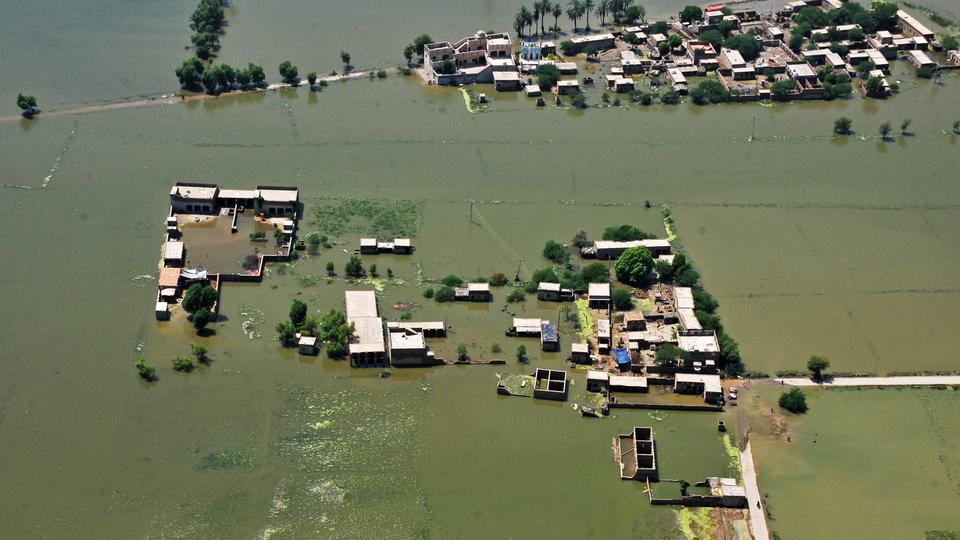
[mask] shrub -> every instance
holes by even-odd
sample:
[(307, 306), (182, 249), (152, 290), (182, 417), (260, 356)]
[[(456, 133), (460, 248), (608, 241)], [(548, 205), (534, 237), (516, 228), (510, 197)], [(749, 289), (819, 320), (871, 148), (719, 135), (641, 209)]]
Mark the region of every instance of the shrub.
[(498, 353), (502, 352), (502, 348), (500, 344), (497, 342), (493, 342), (490, 348), (492, 353)]
[(157, 380), (156, 369), (149, 363), (148, 363), (144, 357), (140, 356), (135, 363), (135, 367), (140, 377), (147, 381), (151, 382)]
[(429, 287), (423, 291), (423, 297), (429, 299), (433, 298), (435, 293), (434, 289), (431, 287)]
[(469, 360), (469, 356), (467, 346), (461, 342), (457, 347), (457, 355), (458, 361), (465, 361)]
[(458, 276), (451, 274), (441, 279), (442, 284), (448, 287), (455, 287), (460, 286), (464, 283), (462, 278)]
[(634, 298), (632, 293), (628, 289), (621, 287), (615, 287), (612, 292), (612, 301), (615, 309), (621, 311), (628, 311), (633, 309), (634, 305)]
[(334, 276), (335, 274), (335, 267), (334, 263), (332, 261), (328, 262), (327, 262), (325, 267), (327, 272), (328, 276)]
[(792, 413), (799, 414), (805, 413), (808, 409), (804, 393), (798, 388), (794, 388), (786, 392), (782, 393), (778, 401), (780, 407)]
[(349, 277), (358, 278), (364, 276), (364, 271), (361, 259), (357, 256), (351, 256), (349, 260), (345, 266), (345, 274)]
[(674, 365), (681, 355), (681, 350), (677, 347), (669, 343), (660, 346), (655, 353), (655, 363), (658, 365)]
[(508, 302), (513, 303), (525, 301), (525, 293), (523, 289), (519, 288), (514, 288), (508, 295), (506, 299)]
[(793, 92), (796, 88), (796, 82), (791, 79), (783, 79), (774, 83), (773, 84), (771, 90), (772, 94), (778, 96), (785, 96)]
[(561, 50), (564, 55), (573, 55), (577, 54), (577, 46), (570, 40), (561, 41), (559, 45)]
[(192, 352), (197, 361), (201, 363), (205, 363), (208, 358), (207, 355), (207, 350), (202, 344), (195, 342), (191, 342), (191, 348)]
[(307, 313), (307, 305), (301, 301), (295, 299), (292, 303), (289, 313), (289, 317), (292, 324), (296, 327), (302, 326), (306, 319)]
[(195, 366), (193, 362), (190, 358), (186, 357), (179, 357), (172, 360), (174, 370), (182, 372), (189, 372), (193, 370)]
[(916, 70), (916, 76), (919, 78), (929, 79), (933, 77), (934, 73), (934, 69), (928, 66), (922, 66)]
[(527, 351), (525, 345), (521, 345), (517, 347), (516, 354), (518, 361), (526, 363), (527, 359)]
[(296, 328), (291, 322), (286, 321), (278, 322), (275, 328), (278, 336), (278, 341), (284, 346), (292, 346), (295, 340)]
[(500, 272), (495, 272), (491, 274), (488, 280), (489, 285), (494, 286), (503, 286), (508, 283), (508, 279), (504, 273)]
[(376, 72), (376, 77), (380, 79), (384, 79), (387, 78), (387, 73), (385, 70), (381, 69)]
[(536, 73), (538, 84), (543, 92), (549, 92), (555, 85), (561, 79), (562, 75), (557, 67), (552, 64), (546, 64), (538, 66)]
[(181, 303), (181, 307), (188, 313), (194, 313), (203, 308), (212, 308), (217, 299), (217, 291), (211, 286), (199, 283), (194, 283), (187, 290)]
[(680, 96), (677, 92), (670, 90), (664, 90), (659, 96), (661, 103), (666, 104), (674, 105), (680, 103)]
[(563, 263), (569, 259), (570, 253), (564, 245), (552, 240), (548, 240), (545, 245), (542, 252), (544, 258), (548, 259), (556, 263)]
[(602, 235), (602, 240), (623, 241), (631, 241), (657, 238), (656, 236), (640, 229), (632, 225), (625, 224), (623, 225), (613, 226), (605, 228)]
[(572, 106), (578, 109), (583, 109), (587, 107), (586, 99), (586, 95), (582, 92), (577, 91), (571, 94), (571, 102)]
[(840, 135), (850, 135), (852, 132), (852, 120), (846, 117), (841, 117), (836, 119), (834, 123), (833, 130), (834, 133)]
[(830, 362), (825, 356), (813, 355), (808, 359), (807, 368), (810, 372), (812, 377), (815, 381), (821, 381), (823, 378), (823, 371), (830, 367)]
[(453, 288), (445, 285), (439, 288), (435, 293), (434, 297), (437, 302), (448, 302), (454, 300), (455, 296), (455, 292)]

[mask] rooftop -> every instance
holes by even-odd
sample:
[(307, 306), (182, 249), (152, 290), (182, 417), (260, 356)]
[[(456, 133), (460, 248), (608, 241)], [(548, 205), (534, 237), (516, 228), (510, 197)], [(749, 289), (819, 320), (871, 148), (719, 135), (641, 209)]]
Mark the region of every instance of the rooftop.
[(378, 317), (378, 311), (375, 292), (371, 290), (367, 291), (345, 291), (346, 316), (350, 319)]
[(184, 246), (182, 241), (168, 241), (165, 246), (164, 251), (164, 259), (174, 259), (178, 260), (183, 258)]
[(299, 189), (294, 187), (276, 186), (257, 186), (258, 196), (269, 202), (283, 202), (288, 203), (297, 202), (298, 200)]
[(714, 332), (704, 332), (704, 335), (686, 335), (685, 331), (678, 334), (678, 346), (681, 350), (691, 352), (706, 352), (708, 353), (719, 352), (719, 347), (717, 338)]
[(610, 297), (611, 292), (609, 283), (590, 283), (588, 287), (588, 293), (589, 297), (594, 298), (606, 298)]
[(390, 332), (390, 346), (392, 350), (412, 350), (425, 349), (426, 347), (425, 340), (423, 334), (418, 332)]
[(202, 184), (182, 182), (177, 182), (171, 189), (170, 195), (173, 196), (197, 200), (213, 200), (216, 196), (218, 189), (217, 185), (213, 184)]

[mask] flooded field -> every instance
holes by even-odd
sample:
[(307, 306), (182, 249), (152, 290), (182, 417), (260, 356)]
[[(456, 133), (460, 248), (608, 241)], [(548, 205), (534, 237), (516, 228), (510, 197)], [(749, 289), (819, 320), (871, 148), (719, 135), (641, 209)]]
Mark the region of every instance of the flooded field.
[[(451, 273), (470, 278), (501, 272), (526, 276), (541, 265), (545, 240), (567, 241), (581, 227), (596, 237), (605, 226), (627, 222), (662, 235), (659, 204), (670, 204), (683, 247), (691, 254), (751, 370), (799, 369), (811, 353), (825, 354), (839, 371), (960, 370), (949, 337), (960, 331), (954, 308), (960, 298), (960, 186), (953, 179), (960, 163), (959, 137), (948, 133), (960, 95), (960, 77), (948, 74), (941, 85), (910, 79), (893, 100), (699, 107), (614, 108), (581, 112), (535, 107), (524, 97), (493, 94), (488, 113), (469, 114), (459, 91), (422, 87), (413, 77), (333, 84), (317, 94), (302, 89), (170, 106), (0, 124), (0, 162), (5, 164), (0, 203), (0, 243), (10, 255), (0, 285), (5, 308), (0, 316), (0, 537), (98, 537), (137, 536), (210, 537), (462, 538), (555, 536), (672, 538), (679, 536), (674, 510), (649, 506), (641, 485), (618, 480), (610, 438), (637, 425), (654, 426), (665, 476), (698, 480), (729, 469), (715, 414), (616, 411), (613, 419), (586, 420), (565, 404), (495, 395), (496, 373), (562, 367), (574, 330), (562, 324), (560, 353), (540, 353), (532, 340), (506, 337), (505, 289), (495, 289), (491, 305), (442, 305), (421, 296), (428, 283)], [(184, 320), (155, 323), (152, 308), (170, 184), (180, 179), (217, 182), (228, 189), (263, 184), (299, 184), (306, 214), (299, 233), (328, 233), (333, 246), (289, 265), (276, 265), (262, 284), (225, 284), (217, 333), (202, 340), (213, 361), (190, 375), (173, 372), (171, 358), (189, 353), (193, 332)], [(451, 358), (461, 342), (475, 359), (506, 358), (507, 366), (452, 366), (425, 370), (355, 371), (342, 362), (300, 356), (277, 345), (273, 330), (297, 297), (315, 311), (342, 307), (345, 281), (325, 277), (328, 260), (341, 272), (362, 233), (391, 234), (397, 222), (414, 229), (415, 255), (363, 257), (395, 278), (361, 285), (380, 288), (379, 311), (389, 319), (446, 320), (453, 328), (448, 337), (429, 342), (439, 357)], [(860, 440), (873, 440), (881, 422), (850, 422), (849, 418), (888, 417), (919, 440), (922, 470), (901, 480), (911, 499), (929, 501), (924, 510), (910, 506), (870, 505), (890, 517), (913, 512), (925, 518), (890, 526), (914, 536), (925, 530), (960, 528), (947, 517), (956, 496), (941, 474), (955, 474), (956, 444), (921, 431), (924, 425), (950, 426), (953, 393), (891, 391), (818, 395), (797, 430), (828, 434), (853, 423)], [(14, 79), (40, 87), (54, 104), (98, 101), (170, 87), (192, 3), (156, 5), (154, 59), (128, 47), (112, 71), (131, 77), (130, 89), (95, 69), (57, 72), (83, 44), (39, 46), (51, 62), (17, 62)], [(282, 55), (309, 66), (305, 51), (350, 49), (358, 66), (393, 60), (409, 37), (375, 50), (368, 33), (327, 28), (336, 18), (319, 15), (316, 41), (308, 35), (313, 16), (270, 22), (288, 30), (289, 45), (268, 25), (269, 50), (250, 37), (267, 8), (235, 2), (223, 55), (229, 62), (261, 61), (271, 72)], [(844, 493), (814, 470), (829, 470), (798, 445), (765, 445), (758, 460), (774, 505), (774, 529), (791, 538), (804, 519), (790, 508)], [(439, 13), (446, 25), (424, 20), (419, 7), (400, 3), (374, 15), (388, 35), (423, 31), (450, 38), (475, 29), (479, 22)], [(331, 221), (343, 198), (399, 201), (396, 221)], [(912, 118), (914, 135), (883, 143), (875, 134), (880, 122)], [(509, 312), (555, 320), (558, 306), (529, 299)], [(515, 6), (493, 3), (469, 8), (493, 14), (482, 23), (505, 27)], [(139, 381), (131, 364), (140, 353), (157, 366), (161, 379), (152, 385)], [(858, 135), (845, 140), (829, 136), (834, 118), (851, 116)], [(236, 251), (217, 253), (228, 264), (250, 248), (247, 236), (238, 232)], [(364, 28), (375, 10), (348, 5)], [(44, 76), (76, 80), (77, 89), (31, 75), (42, 69)], [(584, 389), (584, 373), (574, 372), (572, 399)], [(520, 343), (531, 353), (529, 365), (514, 360)], [(885, 451), (910, 458), (888, 436)], [(7, 77), (0, 85), (4, 99), (17, 91)], [(335, 67), (332, 51), (312, 65)], [(779, 466), (774, 453), (800, 452)], [(0, 31), (5, 53), (9, 43), (23, 39)], [(807, 490), (786, 489), (787, 482), (809, 482)], [(879, 452), (875, 471), (889, 464)], [(756, 115), (757, 139), (748, 142)]]
[[(960, 532), (960, 517), (956, 512), (960, 499), (960, 458), (956, 450), (960, 440), (960, 403), (955, 389), (886, 389), (806, 391), (810, 410), (805, 416), (788, 418), (790, 443), (784, 437), (750, 437), (760, 473), (760, 489), (771, 512), (770, 528), (783, 539), (842, 536), (846, 538), (938, 538), (942, 536), (926, 536), (932, 531)], [(752, 406), (764, 408), (774, 406), (782, 388), (772, 386), (748, 397)]]
[[(239, 212), (236, 221), (237, 232), (231, 232), (232, 216), (222, 214), (211, 219), (185, 216), (181, 218), (181, 230), (186, 253), (186, 267), (199, 268), (218, 273), (243, 273), (247, 271), (244, 267), (244, 263), (248, 257), (263, 253), (272, 254), (277, 250), (273, 234), (274, 229), (270, 224), (256, 220), (251, 210)], [(263, 233), (264, 239), (256, 242), (250, 236), (255, 233)]]

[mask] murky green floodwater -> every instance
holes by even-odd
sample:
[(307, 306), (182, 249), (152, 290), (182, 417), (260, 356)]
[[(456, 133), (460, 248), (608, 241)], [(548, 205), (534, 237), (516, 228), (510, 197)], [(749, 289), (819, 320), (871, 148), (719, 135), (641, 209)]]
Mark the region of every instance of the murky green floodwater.
[[(924, 538), (927, 531), (960, 532), (960, 518), (956, 511), (960, 498), (960, 464), (956, 450), (960, 437), (957, 424), (960, 419), (960, 405), (956, 389), (937, 390), (925, 389), (849, 389), (807, 392), (810, 411), (803, 417), (790, 416), (791, 442), (763, 437), (752, 437), (752, 445), (760, 471), (760, 486), (772, 515), (769, 526), (785, 540), (797, 538)], [(760, 402), (774, 407), (781, 387), (767, 387), (759, 392)]]
[[(187, 353), (191, 334), (181, 320), (158, 326), (150, 309), (169, 186), (178, 179), (211, 180), (233, 188), (266, 183), (298, 183), (308, 208), (317, 197), (382, 197), (417, 201), (421, 224), (413, 257), (367, 259), (408, 284), (387, 289), (379, 303), (386, 317), (399, 317), (395, 302), (416, 302), (415, 319), (446, 319), (455, 327), (449, 338), (430, 344), (448, 358), (462, 341), (476, 357), (489, 357), (492, 341), (500, 342), (513, 370), (562, 365), (561, 355), (536, 355), (530, 366), (517, 366), (510, 355), (521, 341), (506, 338), (502, 298), (489, 306), (439, 306), (421, 299), (416, 276), (476, 275), (534, 269), (546, 239), (567, 239), (580, 227), (595, 234), (608, 224), (627, 222), (658, 231), (660, 215), (642, 202), (670, 203), (684, 245), (695, 259), (750, 367), (769, 371), (798, 367), (811, 352), (827, 354), (838, 370), (960, 369), (949, 338), (960, 329), (954, 315), (958, 294), (958, 138), (947, 133), (959, 98), (957, 76), (947, 76), (943, 86), (907, 81), (900, 95), (884, 103), (862, 100), (828, 103), (570, 111), (538, 110), (524, 97), (494, 95), (490, 113), (469, 115), (458, 92), (423, 88), (410, 78), (337, 84), (316, 95), (303, 90), (191, 104), (0, 124), (0, 163), (4, 163), (0, 242), (9, 256), (0, 284), (4, 307), (0, 321), (0, 518), (4, 536), (368, 537), (373, 532), (390, 537), (674, 537), (673, 511), (650, 508), (639, 485), (618, 481), (609, 446), (611, 437), (636, 425), (654, 425), (667, 469), (690, 479), (724, 471), (726, 462), (711, 414), (670, 414), (660, 422), (637, 410), (609, 420), (586, 421), (564, 405), (494, 395), (495, 367), (395, 371), (389, 380), (324, 359), (303, 360), (272, 342), (272, 329), (296, 296), (319, 310), (342, 306), (343, 283), (320, 280), (327, 259), (341, 268), (358, 235), (255, 286), (226, 286), (218, 334), (205, 340), (214, 364), (188, 376), (172, 372), (169, 358)], [(882, 121), (912, 117), (915, 136), (891, 141), (829, 138), (832, 120), (843, 113), (868, 138)], [(101, 92), (86, 70), (76, 91), (44, 83), (65, 104), (129, 94)], [(161, 371), (157, 385), (140, 383), (131, 366), (139, 348)], [(556, 306), (529, 302), (516, 310), (554, 319)], [(169, 55), (178, 58), (177, 40), (163, 39)], [(759, 142), (746, 142), (756, 113)], [(474, 225), (468, 221), (470, 198), (478, 202)], [(185, 18), (190, 6), (178, 6), (175, 19)], [(317, 41), (320, 50), (342, 48)]]

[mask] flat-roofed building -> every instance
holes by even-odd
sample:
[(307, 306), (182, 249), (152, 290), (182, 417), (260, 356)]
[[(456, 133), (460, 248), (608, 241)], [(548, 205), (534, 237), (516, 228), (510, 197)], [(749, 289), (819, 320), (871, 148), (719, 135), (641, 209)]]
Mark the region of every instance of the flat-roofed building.
[(379, 315), (377, 306), (376, 295), (374, 291), (354, 291), (345, 291), (346, 317), (348, 322), (354, 325), (353, 339), (349, 345), (349, 353), (352, 367), (359, 367), (386, 365), (388, 357), (385, 344), (383, 322)]
[(541, 345), (541, 349), (544, 351), (558, 351), (560, 345), (559, 334), (556, 326), (550, 323), (547, 323), (542, 325), (542, 330), (540, 335)]
[(278, 186), (258, 185), (256, 189), (258, 196), (256, 203), (256, 210), (268, 216), (282, 216), (288, 214), (297, 214), (299, 207), (299, 188), (291, 186)]
[(648, 382), (646, 377), (625, 375), (615, 375), (611, 374), (609, 377), (609, 390), (612, 392), (626, 392), (643, 393), (648, 392)]
[(573, 37), (571, 40), (576, 48), (577, 52), (583, 52), (592, 45), (599, 51), (615, 48), (615, 36), (611, 33), (604, 33), (598, 34)]
[(580, 91), (580, 86), (578, 80), (561, 80), (557, 82), (557, 91), (558, 95), (565, 95), (574, 93)]
[(560, 283), (546, 282), (540, 282), (538, 285), (537, 296), (539, 300), (548, 301), (570, 301), (574, 299), (574, 292), (572, 289), (562, 288)]
[(903, 34), (910, 36), (917, 36), (922, 37), (928, 41), (932, 41), (936, 38), (934, 32), (921, 23), (915, 18), (904, 10), (898, 10), (897, 15), (900, 29)]
[(390, 329), (389, 334), (390, 356), (391, 365), (400, 367), (407, 366), (423, 366), (436, 364), (433, 352), (426, 346), (425, 337), (422, 333), (410, 330), (400, 329)]
[(587, 391), (592, 392), (605, 392), (609, 385), (610, 374), (606, 371), (592, 370), (587, 372)]
[(543, 325), (549, 322), (538, 318), (514, 318), (510, 330), (508, 331), (508, 335), (532, 337), (541, 335)]
[(646, 329), (646, 320), (643, 313), (640, 311), (629, 311), (624, 314), (624, 325), (627, 331), (642, 331)]
[(580, 364), (587, 364), (591, 363), (590, 352), (588, 343), (571, 343), (571, 355), (570, 360), (575, 363)]
[(917, 68), (935, 68), (939, 65), (924, 52), (919, 50), (906, 50), (905, 54), (908, 60)]
[(425, 338), (446, 337), (446, 327), (444, 321), (427, 321), (423, 322), (407, 321), (391, 321), (387, 323), (388, 331), (407, 331), (407, 330), (424, 334)]
[(488, 283), (476, 282), (478, 283), (469, 283), (463, 286), (454, 288), (454, 299), (459, 301), (486, 302), (492, 301), (493, 297)]
[(714, 404), (719, 403), (722, 398), (722, 386), (719, 374), (677, 373), (674, 382), (674, 391), (678, 393), (687, 394), (701, 395), (705, 402)]
[(588, 286), (588, 305), (593, 308), (601, 309), (605, 309), (609, 308), (611, 300), (611, 291), (609, 283), (590, 283)]
[(484, 31), (477, 31), (474, 35), (465, 37), (455, 42), (443, 41), (425, 44), (422, 52), (424, 60), (424, 70), (429, 80), (441, 84), (451, 84), (481, 82), (492, 82), (494, 73), (500, 70), (516, 70), (516, 66), (511, 67), (501, 60), (511, 60), (512, 52), (512, 43), (507, 33), (488, 33)]
[(216, 213), (218, 211), (217, 196), (219, 189), (216, 184), (212, 184), (185, 182), (177, 182), (170, 190), (170, 203), (173, 211), (177, 213), (200, 214)]
[(695, 309), (695, 305), (694, 301), (692, 288), (688, 287), (674, 287), (673, 289), (675, 301), (675, 307), (678, 309)]
[(495, 89), (498, 91), (516, 91), (521, 89), (521, 82), (519, 74), (517, 71), (495, 71), (493, 74)]
[(715, 363), (719, 361), (720, 350), (715, 330), (686, 330), (678, 332), (677, 336), (678, 344), (678, 348), (683, 352), (688, 363), (697, 361), (704, 362), (709, 360)]
[(557, 62), (555, 65), (562, 75), (576, 75), (578, 72), (578, 68), (575, 62)]
[(643, 239), (645, 240), (625, 241), (612, 241), (602, 240), (594, 241), (590, 255), (594, 255), (597, 259), (610, 260), (618, 258), (623, 252), (630, 248), (637, 247), (646, 247), (654, 258), (671, 253), (671, 245), (668, 239)]
[(300, 336), (298, 339), (298, 353), (306, 355), (317, 355), (319, 351), (319, 338), (315, 336)]
[(746, 67), (747, 64), (740, 52), (735, 49), (721, 48), (720, 56), (722, 68), (731, 69), (743, 67)]
[(184, 243), (181, 241), (168, 240), (164, 247), (163, 261), (165, 266), (173, 266), (178, 267), (183, 265), (185, 252), (184, 247)]
[(535, 374), (534, 398), (545, 399), (564, 401), (567, 399), (567, 380), (565, 371), (537, 368)]
[(702, 326), (696, 316), (694, 309), (678, 309), (677, 314), (681, 327), (685, 330), (701, 330)]
[(595, 320), (595, 334), (597, 339), (599, 352), (602, 354), (608, 354), (611, 344), (611, 336), (612, 338), (610, 323), (608, 319), (603, 318)]

